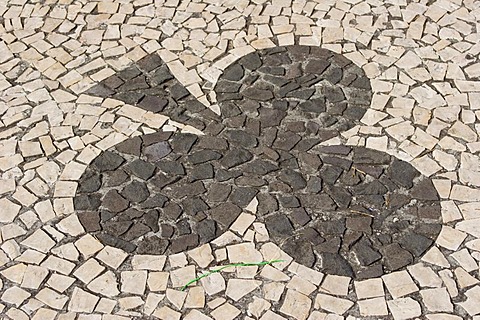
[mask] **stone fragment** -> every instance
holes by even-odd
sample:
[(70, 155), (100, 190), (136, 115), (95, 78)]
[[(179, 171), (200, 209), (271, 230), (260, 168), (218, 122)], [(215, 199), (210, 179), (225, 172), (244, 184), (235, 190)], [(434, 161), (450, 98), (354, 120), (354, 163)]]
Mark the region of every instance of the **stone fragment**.
[(350, 309), (354, 304), (352, 301), (320, 293), (316, 297), (314, 307), (316, 309), (320, 309), (340, 315), (342, 315)]
[(384, 281), (385, 285), (390, 293), (394, 299), (396, 299), (411, 293), (416, 292), (419, 290), (418, 288), (410, 276), (407, 271), (398, 271), (382, 276), (382, 280)]
[(73, 291), (72, 296), (68, 305), (68, 310), (72, 312), (79, 312), (92, 313), (99, 299), (100, 298), (83, 290), (77, 287), (75, 287)]
[(453, 305), (450, 300), (450, 297), (448, 293), (446, 288), (437, 288), (433, 289), (421, 290), (420, 293), (422, 297), (422, 300), (427, 309), (432, 312), (453, 312)]
[(232, 300), (237, 301), (246, 295), (260, 286), (261, 282), (256, 280), (255, 280), (232, 279), (228, 281), (226, 290), (225, 294), (232, 299)]
[(399, 299), (391, 300), (387, 302), (389, 309), (393, 316), (395, 320), (400, 319), (408, 319), (417, 317), (421, 315), (421, 308), (419, 303), (411, 298), (401, 298)]
[(296, 319), (300, 319), (304, 320), (308, 317), (312, 305), (312, 301), (306, 296), (294, 290), (287, 290), (287, 295), (286, 293), (285, 299), (280, 309), (280, 312), (293, 317)]

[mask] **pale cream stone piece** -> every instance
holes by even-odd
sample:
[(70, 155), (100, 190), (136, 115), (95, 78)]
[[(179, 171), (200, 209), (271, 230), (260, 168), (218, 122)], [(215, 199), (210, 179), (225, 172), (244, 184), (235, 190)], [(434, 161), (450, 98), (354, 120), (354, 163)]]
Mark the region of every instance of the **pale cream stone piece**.
[(164, 299), (165, 295), (163, 294), (149, 293), (147, 296), (144, 307), (143, 308), (143, 313), (147, 315), (151, 315), (157, 307), (160, 302)]
[(191, 265), (185, 267), (171, 271), (170, 276), (173, 288), (183, 287), (185, 285), (191, 280), (195, 279), (196, 277), (196, 270), (195, 266)]
[(475, 239), (470, 241), (469, 241), (465, 244), (468, 249), (476, 251), (480, 251), (480, 239)]
[(76, 247), (79, 251), (86, 259), (90, 257), (105, 247), (96, 239), (91, 235), (90, 234), (86, 234), (74, 243)]
[(409, 319), (417, 317), (421, 315), (421, 308), (419, 303), (411, 298), (402, 298), (398, 299), (387, 301), (388, 306), (392, 314), (394, 319), (397, 320)]
[(219, 237), (212, 241), (212, 245), (213, 244), (217, 246), (222, 247), (232, 243), (239, 242), (240, 240), (240, 238), (230, 231), (226, 231), (221, 235)]
[(21, 208), (21, 206), (5, 198), (1, 198), (3, 199), (0, 199), (0, 210), (2, 213), (0, 216), (0, 222), (3, 223), (10, 223), (14, 221), (14, 220), (17, 216)]
[(198, 265), (201, 268), (206, 268), (214, 259), (213, 255), (212, 254), (211, 246), (208, 244), (204, 244), (204, 245), (189, 251), (188, 254)]
[(46, 255), (35, 250), (27, 249), (19, 257), (15, 259), (15, 261), (22, 262), (29, 264), (33, 264), (37, 265), (39, 264), (45, 259)]
[(77, 287), (75, 287), (73, 291), (71, 299), (68, 305), (68, 310), (73, 312), (77, 312), (92, 313), (99, 299), (100, 298), (83, 290)]
[(68, 301), (69, 297), (65, 295), (61, 295), (57, 293), (49, 288), (43, 288), (35, 297), (35, 298), (44, 303), (50, 307), (55, 309), (62, 310), (65, 305)]
[(388, 116), (386, 113), (371, 109), (367, 109), (362, 119), (361, 118), (361, 122), (369, 126), (372, 126), (379, 122)]
[(453, 298), (457, 296), (458, 296), (458, 290), (457, 285), (454, 279), (453, 278), (453, 273), (449, 269), (445, 269), (438, 272), (439, 275), (444, 283), (450, 296)]
[(382, 276), (382, 279), (389, 292), (395, 300), (396, 299), (411, 293), (416, 292), (419, 290), (417, 286), (414, 282), (406, 270), (402, 271), (394, 272)]
[[(440, 197), (444, 199), (448, 199), (450, 194), (451, 188), (451, 181), (446, 179), (432, 179), (432, 182), (436, 189)], [(444, 222), (446, 222), (445, 219)]]
[(18, 287), (14, 286), (9, 288), (4, 291), (0, 298), (0, 300), (6, 303), (12, 304), (18, 307), (28, 298), (32, 295), (28, 292)]
[(117, 301), (110, 299), (105, 298), (101, 298), (95, 308), (95, 312), (104, 313), (104, 314), (108, 314), (112, 313), (112, 312), (115, 307), (117, 303)]
[(114, 269), (118, 269), (123, 262), (127, 258), (128, 254), (127, 253), (120, 249), (108, 246), (106, 246), (97, 254), (96, 258)]
[(230, 263), (245, 263), (260, 262), (264, 260), (261, 253), (255, 249), (255, 245), (252, 243), (243, 243), (239, 244), (227, 246), (227, 251)]
[(358, 301), (359, 308), (360, 310), (360, 314), (363, 316), (386, 316), (388, 315), (388, 311), (386, 302), (384, 297), (379, 297), (377, 298), (373, 298), (365, 300)]
[(332, 295), (342, 296), (346, 296), (348, 293), (348, 288), (352, 278), (348, 277), (335, 275), (327, 275), (322, 283), (319, 290)]
[(457, 222), (456, 229), (465, 232), (477, 238), (480, 238), (480, 218), (476, 218), (476, 219), (465, 220), (458, 223)]
[(408, 271), (412, 276), (419, 284), (422, 287), (439, 287), (442, 285), (442, 281), (433, 270), (429, 267), (423, 265), (423, 263), (418, 263), (414, 265), (407, 267)]
[(442, 226), (442, 230), (437, 238), (436, 243), (441, 246), (450, 250), (456, 251), (467, 236), (465, 233), (447, 226)]
[(30, 206), (38, 200), (38, 198), (23, 187), (19, 186), (18, 188), (17, 186), (16, 192), (12, 195), (14, 199), (21, 203), (22, 204), (26, 207)]
[(80, 254), (76, 248), (73, 243), (66, 243), (66, 244), (55, 248), (51, 250), (52, 253), (59, 256), (59, 257), (67, 259), (71, 261), (77, 261), (80, 255)]
[(141, 295), (144, 293), (147, 280), (147, 271), (122, 271), (121, 274), (121, 291), (125, 293), (129, 293)]
[(52, 240), (50, 236), (41, 229), (38, 229), (31, 235), (21, 242), (22, 245), (26, 246), (44, 253), (48, 253), (50, 249), (54, 247), (56, 243)]
[(41, 266), (53, 271), (56, 271), (65, 275), (66, 275), (70, 274), (73, 269), (75, 268), (75, 264), (66, 260), (57, 257), (52, 255), (47, 258), (41, 265)]
[(63, 219), (58, 223), (56, 225), (57, 229), (62, 232), (71, 236), (75, 237), (80, 235), (85, 232), (85, 231), (82, 225), (79, 220), (77, 215), (73, 214)]
[(31, 265), (28, 265), (25, 271), (25, 272), (27, 276), (24, 276), (21, 285), (22, 288), (37, 289), (38, 289), (43, 281), (48, 275), (48, 273), (49, 273), (47, 269), (43, 267)]
[(361, 281), (354, 281), (355, 291), (358, 299), (362, 299), (379, 297), (383, 297), (385, 295), (382, 278), (378, 278), (374, 279), (369, 279)]
[(265, 265), (260, 273), (260, 276), (270, 280), (277, 281), (286, 281), (291, 280), (289, 279), (291, 278), (281, 271), (269, 265)]
[(309, 295), (318, 288), (317, 287), (317, 286), (306, 280), (295, 275), (287, 285), (287, 289), (292, 289), (303, 294), (308, 296)]
[(465, 292), (465, 296), (467, 297), (466, 301), (458, 303), (460, 306), (466, 310), (468, 314), (472, 316), (477, 314), (480, 313), (480, 286), (474, 286), (476, 287), (470, 289)]
[[(462, 320), (462, 317), (444, 313), (436, 313), (438, 314), (433, 314), (425, 315), (427, 320)], [(475, 319), (473, 320), (479, 320), (477, 319), (473, 318)]]
[(195, 310), (191, 310), (185, 317), (184, 320), (211, 320), (213, 319), (205, 315), (199, 311), (194, 309)]
[(4, 195), (3, 194), (15, 191), (16, 183), (15, 184), (15, 179), (0, 179), (0, 195)]
[(264, 315), (259, 319), (262, 320), (285, 320), (287, 319), (281, 316), (276, 313), (275, 313), (270, 310), (269, 310), (264, 313)]
[(318, 286), (324, 278), (324, 274), (315, 270), (306, 267), (295, 262), (293, 262), (287, 270), (310, 282)]
[(449, 268), (450, 264), (441, 251), (435, 246), (431, 248), (430, 249), (430, 250), (426, 252), (422, 258), (422, 261), (435, 265), (440, 266), (445, 268)]
[(457, 267), (454, 271), (455, 276), (457, 281), (458, 287), (462, 289), (465, 288), (470, 287), (479, 283), (480, 283), (480, 281), (471, 275), (467, 272), (461, 267)]
[(169, 258), (169, 263), (171, 268), (183, 267), (187, 265), (188, 263), (187, 258), (185, 253), (182, 252), (177, 254), (171, 255), (167, 258)]
[(268, 231), (266, 227), (263, 223), (253, 223), (254, 228), (255, 232), (255, 241), (258, 242), (264, 242), (269, 241), (269, 235)]
[(234, 306), (229, 303), (225, 303), (211, 312), (210, 315), (216, 320), (231, 320), (237, 317), (241, 312), (241, 311)]
[(76, 191), (78, 184), (77, 182), (69, 181), (58, 181), (55, 185), (54, 197), (58, 198), (61, 197), (74, 197), (76, 193)]
[(449, 154), (440, 150), (434, 150), (432, 154), (435, 160), (444, 168), (449, 171), (453, 171), (457, 168), (458, 162), (454, 155)]
[(173, 310), (166, 306), (164, 306), (154, 311), (156, 312), (154, 312), (152, 315), (160, 319), (176, 320), (180, 320), (180, 318), (182, 314), (179, 312)]
[(257, 216), (250, 214), (246, 213), (242, 213), (235, 221), (230, 227), (230, 231), (231, 230), (238, 233), (238, 234), (243, 235), (245, 232), (251, 225), (255, 220)]
[(351, 308), (355, 304), (349, 300), (328, 295), (320, 293), (316, 297), (314, 307), (316, 309), (320, 309), (340, 315), (342, 315)]
[(248, 306), (248, 314), (252, 315), (256, 318), (259, 318), (262, 314), (264, 312), (269, 309), (270, 309), (271, 305), (272, 304), (265, 300), (254, 296), (253, 298), (253, 302), (251, 302)]
[(480, 201), (480, 190), (461, 185), (453, 185), (450, 197), (453, 200), (468, 202), (475, 201)]
[(438, 165), (438, 163), (433, 160), (427, 155), (424, 156), (413, 160), (412, 159), (411, 163), (417, 170), (425, 176), (429, 177), (430, 176), (436, 173), (441, 170), (442, 170), (442, 167)]
[[(268, 242), (261, 246), (260, 250), (264, 260), (264, 261), (283, 260), (281, 261), (270, 264), (274, 267), (280, 270), (285, 269), (294, 259), (288, 255), (275, 244), (270, 242)], [(261, 261), (260, 259), (256, 261)]]
[(86, 284), (87, 284), (95, 278), (102, 272), (106, 269), (102, 266), (98, 261), (93, 258), (91, 258), (83, 263), (73, 274), (78, 279)]
[(189, 288), (187, 296), (184, 305), (184, 307), (188, 309), (191, 308), (204, 308), (205, 304), (205, 292), (203, 288), (199, 286), (195, 287)]
[(395, 139), (400, 142), (403, 141), (414, 134), (414, 127), (412, 126), (410, 122), (404, 122), (400, 123), (387, 128), (387, 129), (384, 130), (391, 136)]
[(70, 287), (75, 281), (75, 279), (71, 277), (66, 276), (59, 274), (53, 273), (50, 277), (46, 284), (50, 287), (61, 293), (62, 293)]
[(456, 87), (462, 92), (480, 92), (480, 82), (476, 81), (472, 81), (460, 80), (455, 79), (454, 82)]
[(454, 123), (454, 124), (449, 130), (448, 132), (451, 136), (459, 138), (467, 142), (473, 142), (477, 141), (478, 138), (477, 133), (468, 126), (459, 121), (458, 121)]
[(134, 309), (144, 304), (144, 302), (141, 297), (136, 296), (132, 296), (134, 297), (126, 297), (118, 299), (119, 305), (121, 310), (129, 310)]
[(131, 262), (132, 268), (135, 270), (148, 270), (159, 271), (163, 270), (166, 260), (166, 256), (156, 255), (134, 255)]
[(450, 255), (462, 268), (468, 272), (471, 272), (478, 269), (479, 268), (478, 264), (473, 257), (472, 257), (467, 249), (462, 249), (462, 250), (455, 252)]
[(262, 281), (252, 280), (230, 279), (227, 284), (226, 292), (225, 294), (234, 301), (237, 301), (260, 286)]
[[(215, 273), (201, 279), (200, 282), (206, 293), (210, 296), (220, 292), (224, 291), (226, 287), (226, 283), (224, 278), (223, 277), (220, 273)], [(187, 283), (182, 284), (183, 285)]]
[(417, 144), (428, 149), (433, 149), (438, 142), (438, 139), (435, 138), (431, 136), (422, 130), (418, 128), (415, 131), (414, 135), (412, 136), (411, 140)]
[(53, 206), (54, 206), (54, 210), (57, 216), (61, 217), (62, 216), (70, 214), (75, 212), (74, 211), (73, 198), (62, 198), (58, 199), (54, 199)]
[(437, 288), (433, 289), (421, 290), (420, 293), (422, 297), (422, 300), (427, 309), (431, 312), (453, 312), (453, 305), (451, 302), (450, 297), (448, 293), (446, 288)]
[(147, 282), (150, 291), (165, 291), (167, 287), (169, 277), (169, 273), (167, 272), (149, 272)]
[(294, 290), (287, 290), (286, 296), (284, 301), (279, 311), (284, 314), (294, 317), (295, 319), (304, 320), (308, 317), (312, 305), (312, 301), (305, 295), (298, 292)]

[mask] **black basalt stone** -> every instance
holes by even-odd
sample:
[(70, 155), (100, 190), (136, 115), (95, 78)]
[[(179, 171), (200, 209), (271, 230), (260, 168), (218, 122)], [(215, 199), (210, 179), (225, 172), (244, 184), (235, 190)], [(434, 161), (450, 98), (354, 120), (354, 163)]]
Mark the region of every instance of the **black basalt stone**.
[(136, 176), (143, 180), (147, 180), (151, 177), (153, 176), (155, 170), (155, 166), (152, 164), (143, 160), (137, 159), (136, 159), (127, 166), (128, 169)]
[(236, 205), (232, 203), (226, 202), (228, 203), (223, 203), (207, 211), (207, 214), (212, 217), (213, 220), (221, 224), (225, 227), (229, 227), (236, 219), (242, 211), (242, 209)]
[(129, 204), (129, 202), (125, 199), (115, 190), (111, 190), (107, 192), (102, 201), (102, 206), (109, 210), (110, 211), (115, 213), (120, 212), (128, 208)]
[(277, 214), (266, 217), (265, 224), (270, 236), (276, 238), (285, 238), (292, 235), (294, 230), (293, 226), (289, 220), (285, 215), (281, 214)]
[(302, 239), (287, 241), (282, 247), (283, 251), (295, 259), (295, 261), (309, 268), (313, 267), (316, 261), (316, 258), (311, 244), (307, 242)]
[(94, 211), (98, 209), (100, 207), (101, 203), (100, 199), (102, 195), (98, 194), (88, 194), (84, 195), (78, 195), (78, 196), (74, 198), (74, 208), (77, 210), (90, 210)]
[(145, 183), (140, 182), (136, 181), (133, 181), (129, 184), (123, 189), (121, 194), (128, 200), (131, 202), (136, 203), (142, 202), (148, 198), (150, 194), (148, 189)]
[(92, 166), (100, 172), (111, 171), (117, 169), (125, 160), (125, 159), (118, 155), (110, 151), (106, 151), (93, 160)]

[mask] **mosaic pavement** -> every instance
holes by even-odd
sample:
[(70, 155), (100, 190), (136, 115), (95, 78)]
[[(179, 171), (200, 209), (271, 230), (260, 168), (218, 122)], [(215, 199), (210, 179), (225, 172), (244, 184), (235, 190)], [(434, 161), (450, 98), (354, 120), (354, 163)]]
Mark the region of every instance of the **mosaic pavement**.
[[(7, 0), (0, 4), (0, 319), (160, 319), (164, 320), (303, 319), (422, 319), (435, 320), (480, 319), (480, 158), (479, 123), (480, 115), (480, 3), (473, 1), (369, 1), (227, 0), (43, 1)], [(233, 263), (256, 263), (282, 260), (268, 265), (232, 267), (204, 278), (181, 290), (185, 284), (210, 270)]]

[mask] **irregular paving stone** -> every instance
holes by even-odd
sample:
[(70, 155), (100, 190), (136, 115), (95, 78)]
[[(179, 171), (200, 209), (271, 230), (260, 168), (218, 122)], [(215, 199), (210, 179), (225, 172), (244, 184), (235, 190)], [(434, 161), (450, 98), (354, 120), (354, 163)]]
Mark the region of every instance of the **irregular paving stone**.
[(117, 169), (125, 160), (120, 156), (112, 152), (108, 151), (106, 151), (99, 156), (93, 161), (92, 166), (94, 168), (101, 172), (110, 171)]
[(120, 212), (128, 208), (129, 202), (125, 199), (115, 190), (111, 190), (107, 192), (102, 201), (102, 205), (107, 209), (115, 213)]

